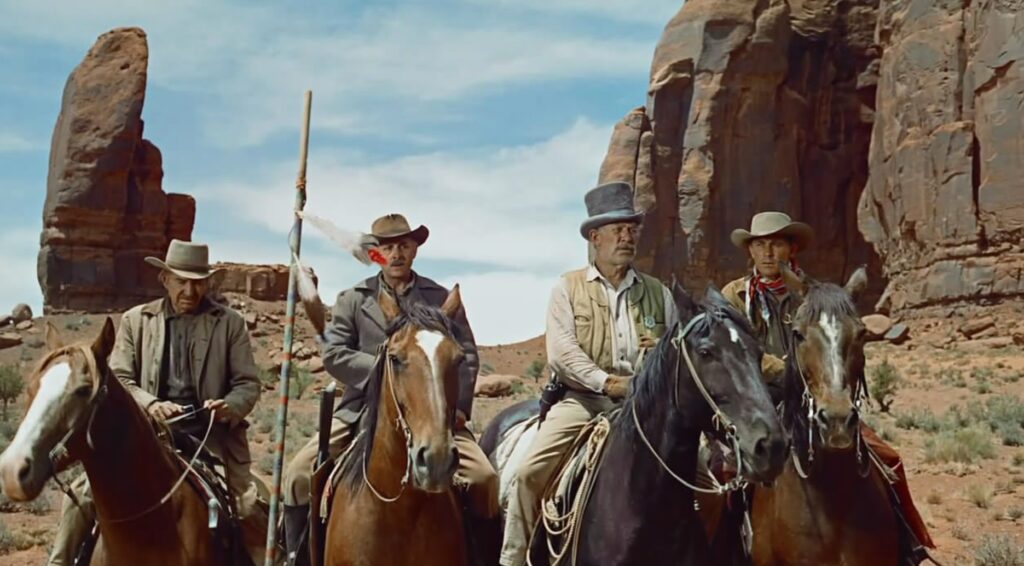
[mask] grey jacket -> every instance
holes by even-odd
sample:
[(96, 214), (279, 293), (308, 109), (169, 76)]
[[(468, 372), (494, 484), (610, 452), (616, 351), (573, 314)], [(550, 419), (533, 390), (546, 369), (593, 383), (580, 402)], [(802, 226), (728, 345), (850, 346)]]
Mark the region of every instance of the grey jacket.
[[(375, 362), (378, 348), (387, 341), (386, 331), (387, 323), (377, 299), (380, 288), (380, 277), (374, 276), (339, 294), (332, 312), (332, 321), (326, 330), (323, 357), (325, 368), (329, 374), (343, 383), (345, 390), (335, 416), (348, 424), (356, 422), (364, 407), (364, 391), (369, 374)], [(479, 368), (479, 360), (475, 341), (464, 310), (460, 309), (455, 319), (456, 338), (464, 351), (464, 360), (459, 369), (459, 395), (457, 408), (470, 418), (475, 385)], [(414, 286), (404, 300), (440, 307), (448, 296), (448, 290), (427, 278), (417, 275)]]

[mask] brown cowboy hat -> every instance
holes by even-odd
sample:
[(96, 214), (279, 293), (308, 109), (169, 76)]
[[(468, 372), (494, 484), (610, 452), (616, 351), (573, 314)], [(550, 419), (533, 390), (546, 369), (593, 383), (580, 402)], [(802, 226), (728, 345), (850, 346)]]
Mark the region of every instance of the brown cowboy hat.
[(750, 230), (738, 229), (734, 230), (731, 235), (731, 240), (737, 247), (746, 248), (751, 240), (764, 237), (779, 236), (788, 238), (796, 244), (799, 248), (804, 249), (813, 239), (814, 233), (812, 228), (805, 223), (793, 221), (789, 215), (781, 212), (768, 211), (756, 214), (752, 219)]
[(209, 263), (208, 245), (200, 244), (173, 239), (169, 246), (164, 260), (151, 256), (145, 258), (146, 263), (173, 274), (186, 279), (199, 280), (207, 279), (220, 273), (221, 269), (212, 269)]
[(411, 228), (406, 218), (400, 214), (389, 214), (375, 220), (372, 225), (370, 235), (377, 239), (380, 244), (408, 237), (414, 240), (418, 245), (422, 245), (428, 239), (429, 231), (427, 227), (422, 225), (415, 229)]

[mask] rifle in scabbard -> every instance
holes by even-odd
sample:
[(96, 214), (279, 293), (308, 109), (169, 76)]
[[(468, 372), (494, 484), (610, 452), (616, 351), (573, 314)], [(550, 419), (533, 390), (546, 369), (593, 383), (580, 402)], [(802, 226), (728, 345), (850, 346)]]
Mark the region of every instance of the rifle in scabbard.
[(316, 469), (319, 469), (330, 457), (329, 453), (330, 431), (331, 430), (336, 390), (336, 384), (333, 380), (322, 390), (321, 395), (319, 411), (319, 422), (318, 447)]

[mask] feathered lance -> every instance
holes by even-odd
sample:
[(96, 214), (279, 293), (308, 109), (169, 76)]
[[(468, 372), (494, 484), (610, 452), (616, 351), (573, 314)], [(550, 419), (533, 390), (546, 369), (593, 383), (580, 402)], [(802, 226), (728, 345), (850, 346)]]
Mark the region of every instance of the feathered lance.
[(279, 386), (280, 401), (275, 429), (275, 447), (273, 477), (266, 543), (265, 566), (274, 566), (276, 560), (277, 542), (277, 524), (280, 501), (280, 490), (285, 449), (285, 437), (288, 408), (290, 377), (298, 277), (300, 268), (296, 260), (300, 257), (302, 222), (302, 213), (306, 200), (306, 175), (312, 92), (306, 90), (300, 148), (299, 170), (296, 183), (295, 216), (289, 242), (292, 256), (288, 291), (283, 344), (284, 356), (281, 368)]

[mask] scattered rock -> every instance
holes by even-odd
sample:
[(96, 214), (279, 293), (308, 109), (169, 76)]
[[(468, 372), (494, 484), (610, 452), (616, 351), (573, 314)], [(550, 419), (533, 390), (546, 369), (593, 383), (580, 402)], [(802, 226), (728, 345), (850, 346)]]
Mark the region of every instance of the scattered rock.
[(995, 325), (994, 317), (988, 316), (978, 318), (969, 318), (960, 325), (959, 329), (962, 334), (970, 338), (991, 328)]
[(492, 374), (485, 376), (479, 376), (475, 386), (475, 395), (482, 397), (489, 397), (493, 398), (506, 396), (511, 394), (513, 389), (513, 385), (519, 378), (509, 375), (504, 375)]
[(867, 330), (869, 340), (880, 340), (889, 332), (893, 325), (892, 320), (887, 316), (879, 314), (873, 314), (862, 317), (862, 320)]
[(255, 328), (250, 332), (250, 336), (256, 338), (264, 337), (268, 335), (267, 331), (262, 328)]
[(324, 364), (322, 358), (318, 356), (314, 356), (299, 363), (299, 367), (315, 374), (322, 372), (325, 370)]
[(14, 322), (18, 323), (26, 321), (31, 321), (33, 317), (33, 312), (30, 306), (22, 303), (15, 306), (12, 312), (12, 315)]
[(21, 335), (14, 333), (9, 332), (7, 333), (0, 334), (0, 349), (5, 349), (21, 345), (23, 341)]
[(33, 328), (33, 320), (25, 320), (16, 324), (16, 329), (20, 331), (25, 331), (29, 330)]
[(308, 360), (315, 355), (314, 351), (308, 347), (303, 346), (295, 352), (295, 358), (299, 360)]
[(253, 312), (248, 312), (243, 315), (248, 329), (253, 330), (257, 328), (258, 321), (257, 314)]
[(985, 338), (972, 341), (972, 343), (978, 346), (991, 349), (1001, 349), (1015, 344), (1015, 340), (1014, 337), (1004, 336), (999, 337)]
[(885, 334), (884, 339), (894, 344), (900, 345), (909, 338), (910, 332), (909, 326), (903, 323), (892, 325), (892, 328)]
[(0, 327), (5, 327), (14, 323), (14, 321), (13, 317), (8, 315), (9, 316), (6, 316), (0, 317)]

